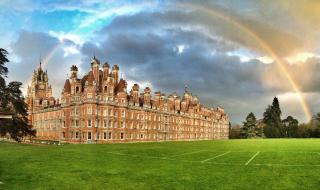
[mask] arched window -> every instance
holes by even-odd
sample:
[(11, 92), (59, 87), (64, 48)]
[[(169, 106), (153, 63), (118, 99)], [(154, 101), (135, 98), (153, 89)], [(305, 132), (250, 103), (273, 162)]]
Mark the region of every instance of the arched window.
[(107, 92), (107, 86), (104, 86), (104, 92)]

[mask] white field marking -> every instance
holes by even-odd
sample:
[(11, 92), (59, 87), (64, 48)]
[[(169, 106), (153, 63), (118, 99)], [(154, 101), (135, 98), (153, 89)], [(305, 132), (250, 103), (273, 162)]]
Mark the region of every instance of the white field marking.
[(202, 163), (206, 162), (213, 159), (223, 156), (231, 152), (229, 151), (227, 152), (226, 152), (222, 154), (218, 155), (208, 159), (200, 161)]
[[(157, 159), (164, 160), (181, 162), (192, 163), (196, 163), (212, 165), (217, 165), (236, 166), (243, 166), (243, 164), (222, 163), (218, 162), (204, 162), (200, 161), (184, 160), (176, 159), (172, 158), (168, 158), (151, 156), (145, 156), (130, 154), (119, 153), (113, 152), (105, 152), (107, 153), (116, 155), (127, 156), (137, 157), (146, 158)], [(295, 164), (251, 164), (248, 166), (274, 166), (293, 167), (320, 167), (320, 164), (312, 165), (307, 165), (299, 164), (293, 165)], [(258, 153), (259, 152), (255, 153), (258, 154)]]
[(0, 181), (0, 185), (2, 185), (4, 183)]
[(247, 165), (261, 152), (256, 152), (256, 154), (251, 157), (245, 164), (246, 165)]
[(171, 158), (185, 155), (193, 154), (205, 151), (206, 150), (197, 150), (199, 151), (188, 152), (181, 154), (174, 155), (165, 157), (162, 158)]
[(320, 166), (319, 164), (313, 165), (296, 164), (295, 164), (250, 164), (250, 166), (277, 166), (292, 167), (320, 167)]

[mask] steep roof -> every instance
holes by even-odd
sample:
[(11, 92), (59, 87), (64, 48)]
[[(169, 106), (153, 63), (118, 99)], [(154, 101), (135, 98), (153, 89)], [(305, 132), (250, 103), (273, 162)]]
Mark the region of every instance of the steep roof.
[(64, 92), (71, 93), (71, 85), (69, 80), (68, 78), (65, 82), (64, 87)]

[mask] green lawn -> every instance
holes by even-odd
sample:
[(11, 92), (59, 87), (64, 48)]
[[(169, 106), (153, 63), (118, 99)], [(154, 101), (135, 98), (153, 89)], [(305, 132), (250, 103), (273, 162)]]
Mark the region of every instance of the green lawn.
[(299, 190), (306, 189), (320, 189), (320, 139), (273, 139), (271, 140), (237, 140), (215, 141), (145, 143), (98, 145), (65, 145), (61, 146), (49, 145), (33, 145), (0, 143), (0, 189), (126, 189), (221, 189), (241, 189), (245, 190), (252, 189), (295, 189)]

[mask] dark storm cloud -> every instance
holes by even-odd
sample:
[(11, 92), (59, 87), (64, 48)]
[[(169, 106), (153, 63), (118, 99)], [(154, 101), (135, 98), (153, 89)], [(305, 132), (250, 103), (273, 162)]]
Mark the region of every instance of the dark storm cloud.
[[(225, 32), (228, 27), (211, 24), (202, 16), (196, 16), (192, 13), (184, 12), (168, 11), (166, 12), (142, 13), (129, 16), (120, 16), (114, 19), (111, 24), (96, 33), (96, 38), (84, 44), (82, 48), (83, 56), (82, 67), (88, 69), (90, 60), (94, 53), (103, 62), (107, 60), (111, 65), (120, 64), (120, 71), (125, 74), (126, 79), (135, 81), (139, 83), (150, 82), (154, 91), (160, 90), (168, 94), (178, 90), (181, 96), (186, 83), (195, 95), (199, 96), (202, 103), (212, 106), (222, 106), (230, 113), (232, 120), (238, 122), (244, 118), (247, 113), (242, 110), (254, 111), (260, 116), (275, 95), (284, 93), (293, 90), (288, 81), (279, 70), (276, 64), (265, 64), (256, 59), (245, 62), (241, 62), (239, 57), (227, 55), (227, 52), (235, 51), (247, 42), (240, 38), (243, 33), (234, 34), (238, 31), (230, 32)], [(268, 43), (273, 44), (282, 37), (293, 43), (286, 43), (279, 49), (285, 49), (289, 46), (294, 46), (300, 42), (271, 27), (260, 25), (261, 35), (276, 33), (275, 37), (271, 37)], [(301, 84), (306, 91), (318, 93), (319, 89), (311, 83), (315, 78), (309, 80), (307, 76), (300, 76), (296, 74), (305, 66), (287, 65), (288, 69), (293, 73), (293, 77), (302, 77)], [(317, 62), (307, 67), (308, 72), (318, 66)], [(184, 47), (179, 54), (179, 47)], [(271, 84), (265, 81), (272, 81)]]
[[(160, 90), (167, 94), (177, 91), (181, 96), (186, 83), (193, 94), (199, 96), (202, 103), (211, 106), (223, 106), (230, 115), (232, 121), (238, 122), (244, 119), (247, 113), (253, 111), (260, 117), (266, 106), (272, 101), (273, 96), (292, 92), (292, 88), (276, 64), (264, 64), (257, 60), (241, 61), (241, 50), (244, 49), (256, 56), (268, 56), (255, 40), (240, 28), (226, 20), (213, 16), (194, 7), (190, 9), (177, 8), (174, 2), (170, 2), (165, 8), (154, 11), (149, 11), (115, 17), (112, 22), (101, 30), (94, 33), (81, 47), (70, 40), (65, 40), (46, 67), (49, 74), (49, 80), (53, 85), (55, 94), (58, 98), (71, 64), (79, 64), (81, 73), (89, 71), (90, 61), (95, 54), (102, 62), (108, 61), (111, 65), (120, 64), (120, 72), (124, 73), (126, 79), (135, 81), (141, 84), (151, 83), (153, 92)], [(317, 41), (308, 41), (309, 33), (305, 32), (306, 28), (316, 28), (302, 22), (296, 22), (289, 16), (293, 14), (291, 8), (297, 10), (297, 7), (281, 1), (280, 7), (269, 1), (260, 1), (264, 3), (255, 1), (246, 0), (242, 1), (201, 1), (187, 2), (212, 9), (229, 17), (253, 32), (267, 43), (279, 56), (286, 56), (310, 46), (312, 48)], [(38, 66), (39, 55), (45, 56), (59, 43), (58, 39), (43, 33), (21, 31), (17, 40), (11, 44), (13, 60), (10, 64), (10, 78), (27, 82), (33, 70)], [(318, 58), (313, 58), (304, 63), (286, 66), (303, 91), (313, 94), (308, 99), (315, 107), (320, 106), (320, 102), (314, 101), (318, 98), (320, 78), (317, 74), (320, 66)], [(303, 113), (297, 111), (300, 107), (299, 101), (285, 103), (283, 109), (285, 113), (293, 113), (300, 118), (304, 118)], [(70, 47), (81, 48), (81, 54), (65, 56), (64, 47)], [(308, 8), (299, 3), (305, 12), (295, 15), (298, 16), (306, 13)], [(284, 7), (292, 7), (286, 12)], [(312, 24), (318, 17), (313, 17)]]

